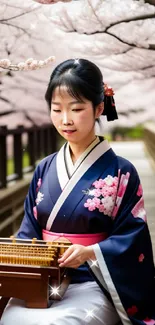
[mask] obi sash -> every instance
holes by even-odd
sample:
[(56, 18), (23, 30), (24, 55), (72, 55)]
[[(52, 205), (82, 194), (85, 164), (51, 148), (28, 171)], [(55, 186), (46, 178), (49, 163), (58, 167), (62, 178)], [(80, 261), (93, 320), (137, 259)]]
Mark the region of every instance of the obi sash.
[(78, 244), (86, 246), (95, 244), (100, 242), (106, 239), (108, 236), (106, 232), (99, 233), (93, 234), (75, 234), (59, 233), (48, 231), (44, 229), (43, 228), (42, 233), (43, 240), (50, 241), (55, 241), (59, 239), (64, 238), (68, 240), (73, 244)]

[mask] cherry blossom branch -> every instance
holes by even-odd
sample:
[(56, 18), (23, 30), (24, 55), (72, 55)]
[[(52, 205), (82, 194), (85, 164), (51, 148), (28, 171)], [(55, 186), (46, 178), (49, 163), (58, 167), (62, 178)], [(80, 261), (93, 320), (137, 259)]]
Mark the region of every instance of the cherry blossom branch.
[(140, 16), (127, 18), (116, 22), (115, 23), (111, 23), (104, 31), (105, 32), (110, 28), (118, 25), (122, 23), (130, 22), (135, 21), (150, 19), (151, 19), (155, 18), (155, 13), (153, 14), (142, 15)]
[(38, 8), (34, 8), (36, 9), (32, 9), (28, 11), (22, 13), (15, 16), (14, 16), (7, 18), (0, 19), (0, 23), (3, 22), (9, 21), (16, 18), (23, 16), (32, 12), (36, 11)]
[(143, 2), (148, 3), (155, 6), (155, 0), (146, 0)]
[(31, 37), (31, 34), (28, 32), (23, 28), (19, 26), (15, 25), (11, 23), (5, 22), (6, 21), (0, 23), (3, 24), (17, 29), (22, 31), (26, 34)]
[(132, 47), (137, 48), (151, 50), (153, 50), (154, 52), (155, 48), (155, 44), (147, 44), (149, 45), (145, 47), (140, 45), (139, 46), (133, 43), (130, 43), (126, 41), (124, 41), (119, 37), (112, 33), (113, 32), (106, 31), (105, 33), (115, 38), (122, 43), (126, 45), (128, 45)]
[(56, 57), (52, 56), (44, 60), (36, 60), (32, 58), (27, 59), (25, 62), (21, 62), (17, 64), (12, 64), (10, 60), (8, 59), (4, 59), (0, 60), (0, 68), (5, 69), (7, 69), (17, 71), (22, 71), (22, 70), (26, 71), (31, 70), (35, 70), (46, 67), (48, 65), (56, 59), (54, 58)]

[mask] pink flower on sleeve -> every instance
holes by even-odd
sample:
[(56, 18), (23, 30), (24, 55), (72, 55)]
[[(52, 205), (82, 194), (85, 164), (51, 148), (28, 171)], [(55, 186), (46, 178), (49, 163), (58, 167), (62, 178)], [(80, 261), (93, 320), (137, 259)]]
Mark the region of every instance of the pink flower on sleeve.
[(41, 186), (42, 182), (41, 178), (39, 178), (37, 183), (37, 187), (36, 192), (38, 192)]
[(155, 325), (155, 320), (153, 319), (149, 319), (148, 317), (144, 319), (143, 322), (147, 325)]
[(104, 185), (105, 183), (103, 179), (99, 179), (99, 180), (94, 182), (93, 185), (96, 189), (101, 189)]
[(94, 198), (90, 199), (87, 199), (86, 203), (84, 203), (84, 207), (88, 208), (89, 211), (93, 211), (98, 208), (99, 212), (101, 212), (111, 217), (112, 212), (114, 207), (116, 197), (118, 182), (118, 177), (109, 175), (106, 178), (97, 180), (92, 184), (94, 188), (88, 189), (87, 191), (83, 190), (84, 193)]
[(102, 193), (101, 189), (95, 189), (94, 188), (93, 193), (95, 197), (99, 197), (103, 194)]
[(147, 222), (146, 216), (146, 212), (144, 208), (144, 200), (142, 196), (141, 198), (134, 207), (131, 212), (134, 218), (140, 218), (145, 222)]
[(100, 210), (98, 211), (106, 214), (104, 205), (102, 204), (100, 204), (98, 208)]
[[(129, 181), (130, 175), (130, 174), (128, 171), (126, 174), (122, 174), (120, 179), (117, 195), (115, 206), (112, 212), (112, 218), (114, 219), (116, 216), (120, 206), (123, 198)], [(120, 176), (120, 169), (118, 172), (119, 177), (118, 175), (119, 178)]]
[(87, 207), (89, 211), (94, 211), (96, 209), (96, 205), (94, 201), (92, 200), (94, 199), (87, 199), (86, 204), (85, 202), (84, 207)]
[(132, 307), (127, 309), (127, 311), (128, 315), (132, 316), (136, 314), (138, 311), (137, 307), (136, 306), (132, 306)]
[(128, 171), (125, 176), (125, 174), (122, 174), (121, 177), (119, 186), (118, 193), (117, 192), (118, 197), (124, 198), (123, 197), (124, 195), (127, 187), (130, 175), (130, 174)]
[(137, 196), (142, 196), (143, 195), (143, 191), (142, 186), (140, 183), (139, 185), (137, 193)]
[(144, 258), (145, 258), (144, 254), (140, 254), (138, 258), (139, 262), (143, 262)]
[(35, 205), (33, 208), (33, 214), (35, 218), (36, 220), (37, 218), (37, 209)]

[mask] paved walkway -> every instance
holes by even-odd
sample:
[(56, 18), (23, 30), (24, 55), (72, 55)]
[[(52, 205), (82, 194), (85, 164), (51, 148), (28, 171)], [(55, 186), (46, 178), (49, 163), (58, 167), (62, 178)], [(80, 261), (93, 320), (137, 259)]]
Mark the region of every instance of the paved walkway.
[(144, 192), (145, 206), (147, 212), (147, 216), (148, 224), (150, 231), (152, 240), (154, 255), (155, 258), (155, 171), (147, 153), (145, 150), (145, 145), (141, 142), (114, 142), (116, 143), (111, 143), (111, 145), (114, 151), (119, 155), (124, 157), (132, 162), (136, 168), (139, 174), (143, 188)]

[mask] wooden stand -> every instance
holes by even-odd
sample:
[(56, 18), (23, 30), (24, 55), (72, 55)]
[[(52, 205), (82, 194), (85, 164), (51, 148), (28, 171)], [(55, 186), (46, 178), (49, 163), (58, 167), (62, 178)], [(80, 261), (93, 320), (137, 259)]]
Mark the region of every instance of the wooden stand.
[[(70, 280), (68, 276), (64, 274), (64, 270), (57, 267), (37, 267), (6, 265), (0, 265), (0, 296), (2, 296), (0, 303), (0, 317), (10, 297), (14, 297), (25, 301), (26, 307), (31, 308), (46, 308), (50, 306), (53, 300), (61, 300), (69, 284)], [(58, 293), (55, 293), (55, 288), (58, 288)]]
[(59, 267), (57, 260), (65, 251), (69, 247), (71, 243), (67, 241), (65, 242), (48, 242), (34, 238), (30, 240), (17, 239), (13, 237), (9, 239), (5, 238), (0, 238), (0, 297), (2, 297), (0, 301), (0, 316), (1, 316), (6, 305), (11, 296), (12, 297), (24, 300), (26, 307), (33, 308), (45, 308), (49, 307), (53, 300), (60, 300), (63, 296), (70, 282), (69, 277), (65, 274), (66, 270)]

